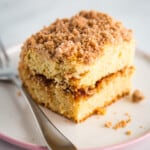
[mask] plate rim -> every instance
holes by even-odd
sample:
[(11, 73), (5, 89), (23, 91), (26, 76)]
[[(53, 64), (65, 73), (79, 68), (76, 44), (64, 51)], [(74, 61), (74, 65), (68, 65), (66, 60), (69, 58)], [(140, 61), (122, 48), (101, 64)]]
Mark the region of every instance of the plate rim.
[(33, 149), (38, 150), (47, 150), (46, 146), (42, 146), (40, 145), (27, 142), (23, 141), (24, 140), (19, 140), (15, 138), (14, 138), (2, 133), (0, 133), (0, 139), (11, 144), (15, 145), (19, 147), (26, 148), (31, 150), (35, 150)]
[[(19, 140), (3, 133), (0, 133), (0, 139), (9, 143), (15, 145), (19, 147), (26, 148), (32, 150), (45, 150), (47, 149), (46, 146), (42, 146), (42, 145), (35, 144), (21, 140)], [(150, 137), (150, 131), (147, 132), (140, 136), (131, 140), (124, 142), (123, 142), (119, 144), (115, 144), (111, 146), (99, 147), (89, 148), (83, 149), (79, 149), (82, 150), (112, 150), (125, 147), (129, 146), (138, 142), (142, 141), (147, 138)], [(148, 60), (150, 61), (150, 57), (149, 53), (141, 50), (142, 49), (136, 48), (135, 52), (142, 57), (143, 57)], [(19, 44), (14, 45), (7, 48), (6, 51), (10, 52), (8, 53), (13, 53), (13, 51), (14, 51), (18, 48), (22, 46), (24, 44), (19, 43)]]

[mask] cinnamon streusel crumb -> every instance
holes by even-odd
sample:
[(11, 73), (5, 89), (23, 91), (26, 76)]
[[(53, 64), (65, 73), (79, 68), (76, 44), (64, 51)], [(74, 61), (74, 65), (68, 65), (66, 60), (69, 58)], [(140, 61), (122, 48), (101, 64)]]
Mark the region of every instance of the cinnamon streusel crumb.
[(70, 62), (76, 61), (87, 64), (92, 63), (98, 56), (103, 54), (103, 47), (107, 45), (108, 44), (114, 44), (118, 43), (122, 41), (130, 41), (132, 38), (132, 31), (128, 29), (125, 28), (122, 23), (115, 20), (106, 14), (94, 11), (81, 11), (81, 12), (69, 19), (57, 19), (54, 23), (47, 27), (45, 27), (39, 32), (28, 39), (25, 44), (23, 48), (24, 49), (30, 49), (35, 50), (39, 49), (43, 51), (47, 51), (47, 52), (49, 56), (50, 57), (57, 62), (61, 62), (67, 60), (72, 61)]
[(144, 98), (144, 97), (143, 93), (139, 90), (135, 90), (132, 95), (132, 101), (136, 103), (137, 102), (139, 102), (143, 100)]

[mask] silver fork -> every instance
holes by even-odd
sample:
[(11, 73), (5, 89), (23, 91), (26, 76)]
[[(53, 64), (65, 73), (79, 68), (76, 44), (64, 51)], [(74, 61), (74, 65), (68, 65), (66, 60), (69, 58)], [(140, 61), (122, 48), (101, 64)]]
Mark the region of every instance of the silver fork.
[(17, 87), (21, 92), (24, 98), (28, 103), (29, 106), (35, 119), (40, 130), (42, 136), (48, 149), (57, 150), (77, 150), (77, 148), (63, 135), (45, 115), (41, 110), (37, 104), (31, 99), (30, 95), (29, 95), (24, 87), (25, 86), (22, 86), (21, 82), (16, 76), (13, 72), (10, 71), (10, 60), (3, 45), (1, 41), (0, 42), (0, 74), (3, 74), (0, 76), (4, 78), (5, 80), (6, 81), (11, 82), (17, 86)]

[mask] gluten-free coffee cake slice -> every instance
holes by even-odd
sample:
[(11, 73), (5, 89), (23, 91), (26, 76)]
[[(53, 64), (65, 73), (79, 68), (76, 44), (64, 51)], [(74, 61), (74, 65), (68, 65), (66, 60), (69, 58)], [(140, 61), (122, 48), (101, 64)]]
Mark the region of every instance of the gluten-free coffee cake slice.
[(81, 121), (91, 114), (95, 112), (97, 108), (101, 108), (129, 92), (131, 88), (131, 80), (134, 69), (133, 63), (135, 44), (132, 31), (124, 27), (122, 23), (117, 21), (106, 14), (94, 11), (82, 11), (69, 19), (58, 19), (49, 26), (44, 28), (40, 31), (29, 38), (23, 45), (20, 59), (19, 70), (22, 81), (35, 101), (43, 104), (52, 110), (67, 117), (72, 119), (77, 122)]

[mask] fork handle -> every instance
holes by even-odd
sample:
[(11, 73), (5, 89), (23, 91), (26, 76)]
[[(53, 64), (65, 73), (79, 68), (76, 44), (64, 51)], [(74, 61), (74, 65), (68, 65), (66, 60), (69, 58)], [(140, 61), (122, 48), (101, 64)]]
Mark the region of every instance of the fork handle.
[(15, 73), (13, 68), (12, 67), (8, 68), (10, 67), (6, 68), (0, 69), (0, 78), (4, 77), (11, 78), (11, 77), (16, 75), (16, 73)]

